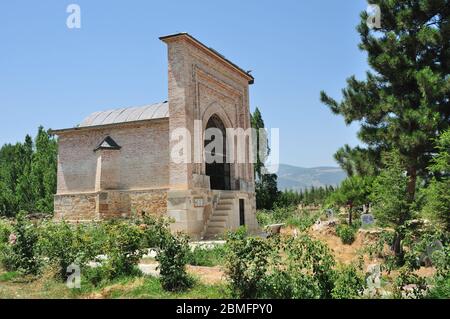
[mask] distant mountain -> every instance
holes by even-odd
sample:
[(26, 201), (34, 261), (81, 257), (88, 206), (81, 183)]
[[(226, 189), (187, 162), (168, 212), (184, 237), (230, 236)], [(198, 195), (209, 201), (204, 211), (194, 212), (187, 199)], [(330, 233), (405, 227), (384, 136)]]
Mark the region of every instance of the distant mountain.
[(329, 185), (336, 186), (340, 184), (347, 176), (345, 172), (341, 168), (335, 167), (326, 167), (304, 168), (284, 164), (280, 164), (278, 174), (278, 188), (281, 190), (289, 189), (294, 190), (300, 190), (314, 186), (317, 187)]

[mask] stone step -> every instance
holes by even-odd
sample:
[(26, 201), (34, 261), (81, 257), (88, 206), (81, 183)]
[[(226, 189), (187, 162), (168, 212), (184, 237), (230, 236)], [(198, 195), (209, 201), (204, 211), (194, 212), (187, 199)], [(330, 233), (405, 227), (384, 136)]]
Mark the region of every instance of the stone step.
[(206, 234), (208, 235), (209, 234), (213, 234), (215, 235), (223, 233), (225, 230), (225, 228), (220, 226), (208, 226)]
[(217, 204), (217, 206), (233, 206), (233, 202), (223, 201), (219, 201)]
[(234, 195), (221, 195), (219, 201), (225, 200), (228, 201), (233, 201), (235, 199)]
[(226, 221), (214, 220), (210, 220), (209, 224), (208, 225), (208, 231), (211, 228), (219, 227), (221, 228), (225, 228), (226, 224)]
[(232, 211), (231, 207), (219, 206), (217, 206), (214, 211)]
[(220, 222), (228, 220), (227, 219), (228, 215), (212, 215), (210, 219), (212, 221), (220, 221)]
[(227, 204), (232, 205), (234, 201), (232, 200), (234, 199), (225, 199), (221, 198), (219, 201), (219, 204)]

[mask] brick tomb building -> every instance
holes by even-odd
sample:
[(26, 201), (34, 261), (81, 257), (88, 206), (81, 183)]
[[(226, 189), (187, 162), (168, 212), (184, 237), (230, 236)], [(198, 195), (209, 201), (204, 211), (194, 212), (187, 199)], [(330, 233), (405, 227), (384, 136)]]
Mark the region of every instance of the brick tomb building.
[[(229, 229), (234, 229), (245, 224), (252, 231), (257, 229), (253, 166), (248, 160), (244, 164), (236, 159), (240, 156), (250, 159), (248, 147), (230, 161), (224, 154), (224, 162), (208, 163), (203, 156), (196, 160), (194, 152), (187, 155), (185, 161), (173, 161), (171, 152), (181, 141), (171, 137), (181, 128), (195, 135), (195, 130), (200, 131), (200, 137), (204, 139), (206, 128), (215, 128), (224, 131), (230, 128), (248, 129), (250, 125), (249, 98), (249, 85), (253, 83), (253, 77), (212, 49), (206, 46), (188, 34), (180, 33), (159, 38), (168, 46), (168, 101), (147, 106), (117, 109), (92, 113), (77, 127), (52, 131), (58, 136), (58, 183), (55, 199), (55, 218), (71, 221), (78, 220), (98, 220), (144, 213), (171, 216), (175, 222), (172, 227), (174, 231), (183, 230), (194, 239), (211, 238)], [(235, 140), (230, 140), (224, 135), (224, 148), (233, 147)], [(185, 140), (187, 146), (193, 149), (198, 146), (194, 138)], [(205, 144), (199, 148), (205, 152)]]

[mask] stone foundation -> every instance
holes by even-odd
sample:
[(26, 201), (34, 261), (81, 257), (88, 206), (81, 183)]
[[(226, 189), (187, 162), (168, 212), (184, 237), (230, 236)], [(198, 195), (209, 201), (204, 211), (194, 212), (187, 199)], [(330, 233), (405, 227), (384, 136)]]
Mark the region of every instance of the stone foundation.
[(55, 219), (62, 219), (71, 221), (80, 220), (93, 220), (108, 219), (120, 217), (125, 218), (130, 217), (134, 214), (141, 214), (143, 213), (155, 215), (164, 215), (167, 211), (167, 189), (156, 189), (154, 190), (130, 191), (102, 191), (93, 193), (73, 194), (57, 194), (54, 201)]

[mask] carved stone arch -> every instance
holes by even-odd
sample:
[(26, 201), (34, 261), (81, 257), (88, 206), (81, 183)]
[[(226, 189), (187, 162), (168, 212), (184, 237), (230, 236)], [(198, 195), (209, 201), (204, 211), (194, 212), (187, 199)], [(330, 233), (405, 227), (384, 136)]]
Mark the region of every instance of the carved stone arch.
[(233, 128), (234, 126), (233, 121), (231, 121), (224, 108), (217, 102), (212, 102), (212, 103), (208, 105), (203, 113), (202, 118), (202, 125), (203, 131), (204, 131), (209, 120), (213, 115), (215, 115), (219, 117), (225, 126), (225, 128)]

